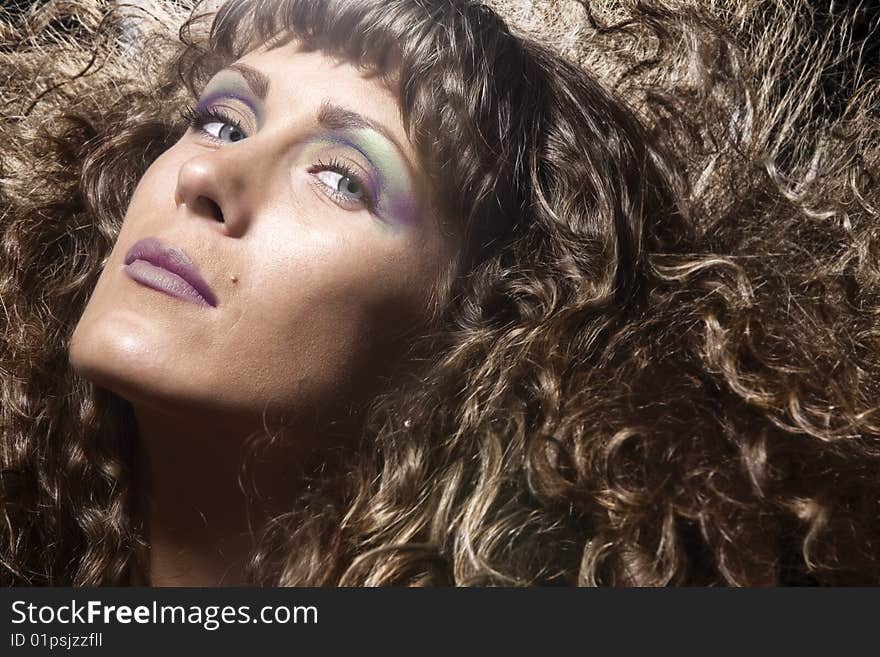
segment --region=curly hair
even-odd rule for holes
[[[139,176],[185,129],[178,111],[210,74],[258,44],[292,38],[396,81],[405,128],[431,181],[431,204],[464,246],[450,268],[429,328],[411,344],[404,375],[373,402],[361,441],[334,476],[316,474],[290,511],[268,522],[247,567],[247,580],[262,585],[743,585],[880,583],[880,434],[876,402],[880,388],[880,277],[878,72],[867,63],[873,30],[859,6],[820,17],[805,0],[772,2],[646,2],[415,0],[233,0],[214,12],[183,14],[179,3],[154,2],[148,20],[92,0],[74,0],[0,21],[0,103],[0,302],[0,584],[115,585],[146,577],[147,538],[132,481],[137,432],[129,403],[75,375],[67,360],[68,340],[100,274]]]

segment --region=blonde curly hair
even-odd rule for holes
[[[880,430],[876,408],[880,383],[880,272],[878,75],[870,65],[875,25],[859,6],[823,16],[804,0],[757,2],[658,0],[636,2],[388,0],[235,0],[207,16],[166,0],[112,8],[97,0],[66,0],[0,22],[0,248],[0,584],[107,585],[144,577],[147,538],[130,480],[137,435],[128,402],[75,376],[66,359],[68,341],[118,232],[131,192],[148,164],[183,133],[178,111],[211,71],[282,30],[375,70],[402,70],[399,95],[408,132],[432,178],[435,202],[468,247],[450,272],[448,296],[429,332],[413,344],[408,376],[374,403],[360,449],[346,456],[341,479],[317,480],[291,511],[269,523],[248,566],[248,580],[260,585],[668,585],[879,584],[880,580]]]

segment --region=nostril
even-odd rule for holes
[[[218,221],[224,223],[223,213],[219,205],[211,199],[205,196],[198,196],[197,201],[198,205],[208,214]]]

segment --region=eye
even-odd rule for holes
[[[308,170],[321,182],[328,195],[346,205],[354,205],[358,207],[365,207],[372,211],[375,206],[375,201],[363,180],[352,168],[332,157],[328,164],[320,161]]]
[[[187,107],[182,113],[184,119],[192,129],[199,131],[215,141],[232,143],[244,139],[247,135],[239,122],[224,111],[218,108]]]
[[[202,125],[202,130],[218,139],[222,141],[228,140],[232,142],[238,141],[245,138],[243,131],[234,124],[226,122],[209,122]]]
[[[330,187],[330,188],[350,196],[357,200],[361,199],[365,194],[365,192],[360,184],[350,176],[343,175],[335,170],[325,170],[318,173],[317,177]]]

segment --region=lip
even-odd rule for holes
[[[201,275],[192,260],[180,249],[166,245],[159,238],[149,237],[140,240],[133,244],[125,256],[125,272],[136,281],[163,293],[200,305],[214,307],[218,305],[216,295]]]

